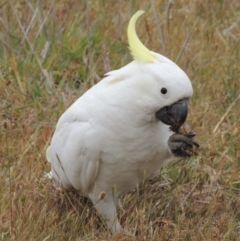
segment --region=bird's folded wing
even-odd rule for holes
[[[99,166],[100,158],[100,154],[98,146],[94,138],[94,129],[90,128],[89,122],[82,122],[76,119],[77,120],[69,120],[57,127],[54,134],[50,145],[47,150],[47,158],[49,162],[51,162],[53,176],[66,188],[73,188],[87,192],[89,187],[92,185],[97,175]]]

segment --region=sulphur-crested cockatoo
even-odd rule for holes
[[[143,11],[138,11],[130,20],[128,28],[128,35],[129,47],[134,61],[117,70],[107,73],[106,77],[86,92],[62,114],[56,126],[50,145],[47,149],[47,158],[51,165],[51,177],[65,189],[75,189],[89,197],[96,208],[105,221],[108,227],[113,233],[122,229],[117,217],[116,208],[119,195],[123,195],[137,187],[145,179],[153,178],[172,156],[188,156],[187,148],[194,145],[193,137],[176,133],[186,119],[188,110],[188,100],[193,94],[192,85],[187,75],[177,65],[167,58],[146,48],[139,39],[135,30],[135,23]]]

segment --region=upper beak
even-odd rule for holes
[[[175,132],[179,132],[178,131],[181,126],[185,121],[187,117],[188,111],[188,101],[187,99],[183,99],[169,106],[164,107],[155,113],[156,118],[158,119],[165,124],[171,126],[170,129]]]

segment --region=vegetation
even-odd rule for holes
[[[0,5],[0,98],[1,115],[0,120],[0,239],[5,241],[12,240],[42,240],[46,241],[61,240],[226,240],[240,240],[240,84],[240,2],[236,0],[191,1],[183,0],[174,2],[169,0],[115,1],[98,0],[86,1],[65,1],[1,0]],[[186,129],[195,131],[201,146],[198,156],[182,160],[175,160],[163,169],[157,178],[145,183],[136,190],[121,199],[119,216],[125,232],[115,236],[111,235],[89,201],[75,193],[70,193],[53,187],[51,181],[44,176],[51,168],[45,157],[45,150],[48,145],[57,120],[67,107],[85,91],[100,80],[107,71],[119,68],[132,60],[128,50],[126,30],[130,17],[139,9],[147,11],[137,23],[137,31],[141,40],[151,49],[167,56],[178,63],[191,79],[195,93],[190,102],[190,109]]]

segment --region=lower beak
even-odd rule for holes
[[[156,118],[165,124],[171,126],[170,129],[175,132],[178,132],[179,129],[185,121],[187,117],[188,111],[188,101],[187,99],[183,99],[173,104],[174,105],[164,107],[155,113]]]

